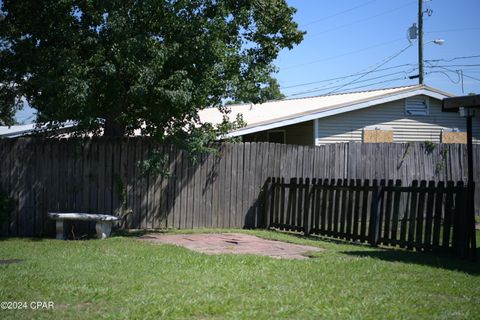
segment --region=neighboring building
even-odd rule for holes
[[[38,127],[35,123],[29,124],[16,125],[8,126],[0,126],[0,138],[13,138],[23,136],[45,136],[48,134],[49,137],[62,138],[68,138],[73,137],[75,132],[77,128],[77,123],[74,121],[68,121],[61,124],[60,127],[53,129],[49,129],[46,125]],[[134,136],[141,136],[141,129],[135,129],[133,135]],[[82,137],[91,137],[94,135],[91,133],[79,135]],[[99,135],[102,135],[104,132],[100,131]]]
[[[462,143],[466,142],[465,120],[456,113],[441,112],[441,100],[452,95],[427,86],[412,86],[303,98],[272,101],[257,105],[247,104],[230,106],[229,118],[234,120],[237,114],[241,113],[248,126],[229,133],[230,137],[242,136],[243,141],[265,141],[291,144],[312,145],[355,141],[356,142],[408,142],[412,141],[455,142]],[[209,108],[200,112],[201,122],[219,123],[223,116],[217,109]],[[473,130],[474,142],[480,143],[480,118],[477,114],[473,122]]]
[[[22,136],[26,136],[39,134],[43,134],[47,132],[52,133],[45,127],[37,127],[36,124],[24,124],[22,125],[0,126],[0,138],[13,138]],[[63,136],[74,130],[76,126],[75,122],[70,121],[62,124],[61,128],[55,129],[55,136]]]

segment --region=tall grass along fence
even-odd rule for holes
[[[264,200],[267,177],[283,177],[288,182],[290,178],[353,179],[369,180],[378,179],[401,180],[404,187],[414,187],[414,180],[451,181],[466,181],[466,149],[464,145],[437,145],[426,143],[402,144],[369,144],[355,143],[328,145],[315,147],[260,143],[218,144],[218,153],[201,156],[197,164],[190,163],[185,152],[173,146],[157,145],[147,138],[106,139],[59,139],[20,138],[16,139],[0,139],[0,191],[14,207],[0,223],[0,236],[39,236],[55,234],[54,223],[47,218],[48,211],[109,213],[123,218],[117,227],[139,229],[162,228],[252,228],[264,226]],[[140,165],[151,156],[154,150],[166,157],[165,169],[171,174],[166,176],[145,172]],[[474,159],[477,164],[480,160],[480,146],[474,145]],[[478,187],[475,196],[477,213],[480,207]],[[480,181],[480,170],[475,170],[475,181]]]
[[[475,249],[475,244],[471,242],[473,226],[466,211],[467,188],[462,181],[457,183],[451,182],[420,181],[414,180],[410,186],[402,186],[401,180],[377,181],[345,179],[331,180],[293,178],[288,182],[281,178],[269,178],[267,182],[268,193],[265,199],[266,217],[266,227],[303,232],[307,235],[313,234],[354,241],[367,242],[374,246],[381,244],[420,251],[454,251],[459,255],[465,257]]]

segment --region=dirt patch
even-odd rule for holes
[[[208,254],[252,254],[282,259],[308,259],[306,253],[314,251],[324,251],[317,247],[293,244],[277,241],[263,239],[255,236],[243,234],[229,233],[227,234],[152,234],[142,236],[140,239],[161,243],[172,244],[182,246],[192,250]]]
[[[18,259],[8,259],[4,260],[0,259],[0,265],[13,264],[21,263],[24,260]]]

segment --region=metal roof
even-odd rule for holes
[[[229,136],[238,136],[246,134],[280,127],[306,121],[355,110],[417,95],[424,95],[441,100],[452,95],[424,85],[414,85],[401,87],[355,92],[337,94],[266,102],[261,104],[248,104],[232,105],[228,107],[231,112],[227,115],[231,121],[235,120],[237,115],[241,114],[247,126],[230,133]],[[223,115],[217,108],[207,108],[199,112],[200,119],[202,123],[221,123]]]
[[[49,131],[46,126],[39,127],[34,123],[30,124],[19,125],[5,126],[0,126],[0,138],[12,138],[22,136]],[[62,124],[58,130],[62,130],[76,127],[76,123],[72,121],[69,121]]]

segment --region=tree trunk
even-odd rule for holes
[[[104,131],[103,136],[108,137],[120,137],[125,136],[126,132],[126,125],[116,120],[107,118],[105,122]]]

